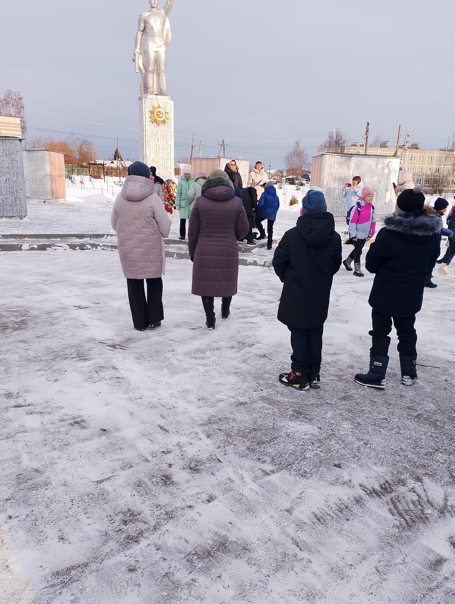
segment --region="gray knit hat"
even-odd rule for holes
[[[220,177],[224,178],[228,180],[229,178],[225,171],[220,168],[216,168],[209,174],[209,178],[216,178],[216,177],[220,178]]]

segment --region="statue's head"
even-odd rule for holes
[[[156,9],[158,5],[158,0],[150,0],[149,5],[150,3],[150,8],[152,9]]]

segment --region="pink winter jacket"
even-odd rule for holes
[[[131,279],[138,279],[157,278],[164,274],[165,258],[165,251],[163,238],[168,237],[171,225],[171,219],[158,195],[154,193],[154,182],[141,176],[128,176],[125,180],[123,187],[115,202],[111,217],[112,228],[117,232],[119,256],[124,276]]]

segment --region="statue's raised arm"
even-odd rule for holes
[[[158,0],[149,0],[150,11],[142,13],[139,17],[138,28],[133,59],[136,66],[136,71],[141,73],[141,83],[140,88],[141,96],[158,95],[167,95],[165,70],[166,66],[166,50],[171,38],[171,30],[168,17],[175,0],[167,0],[163,8],[158,9]]]
[[[175,0],[167,0],[165,6],[163,7],[164,13],[165,11],[166,16],[168,16],[173,7],[174,1]]]

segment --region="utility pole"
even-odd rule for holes
[[[192,139],[190,155],[190,165],[191,163],[193,158],[194,148],[194,134],[193,132]]]
[[[396,144],[396,148],[394,153],[394,157],[398,156],[399,143],[401,136],[401,125],[400,123],[398,130],[397,140]]]
[[[365,156],[367,153],[368,142],[369,134],[369,123],[368,121],[366,125],[365,138],[365,145],[364,150]]]
[[[223,138],[221,143],[219,143],[220,148],[219,150],[218,157],[226,157],[226,151],[225,147],[227,146],[224,139]],[[222,156],[221,154],[222,151]]]
[[[199,157],[202,157],[202,140],[200,140],[199,143]]]
[[[117,163],[118,181],[119,185],[120,183],[120,175],[119,158],[120,154],[119,147],[118,136],[117,138]]]

